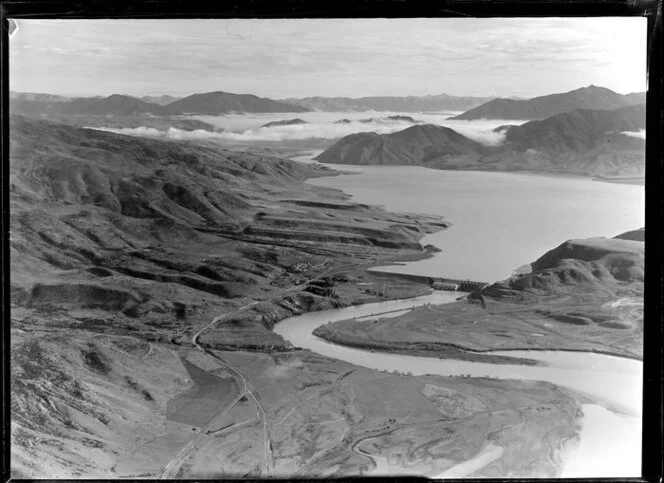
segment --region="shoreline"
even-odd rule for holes
[[[412,167],[428,169],[439,171],[461,172],[472,173],[491,173],[516,174],[534,176],[541,176],[572,179],[630,185],[645,186],[645,176],[632,176],[609,178],[604,177],[600,175],[543,171],[538,171],[518,169],[470,169],[467,167],[457,169],[453,168],[445,168],[443,169],[433,168],[423,165],[385,165],[351,164],[324,163],[313,159],[311,160],[324,166],[350,167],[343,170],[340,168],[330,168],[336,170],[336,173],[330,173],[331,177],[337,175],[366,174],[362,172],[350,171],[354,166],[374,168],[379,168],[384,166],[395,167]]]
[[[459,344],[442,342],[404,342],[405,347],[399,347],[397,342],[373,341],[369,339],[363,339],[351,340],[341,334],[335,337],[333,332],[324,332],[326,323],[314,329],[314,335],[330,343],[342,346],[372,351],[377,351],[388,354],[411,355],[421,357],[433,357],[444,359],[485,362],[487,358],[498,358],[495,363],[504,364],[535,365],[531,359],[495,355],[491,352],[516,352],[520,351],[551,352],[589,353],[642,362],[644,358],[622,352],[590,348],[583,349],[555,346],[545,347],[539,346],[535,347],[529,346],[479,350],[469,348]],[[421,291],[407,296],[388,296],[371,301],[354,298],[349,301],[349,305],[354,307],[377,302],[407,300],[422,296]],[[365,269],[366,272],[397,279],[406,283],[411,281],[415,286],[417,278],[421,280],[434,277],[416,276],[391,272],[373,271],[374,266]],[[434,254],[428,253],[423,253],[419,255],[411,255],[416,261],[430,258]],[[459,291],[459,296],[455,301],[465,296],[469,293]],[[379,320],[382,313],[369,315]],[[459,351],[468,357],[458,357]],[[310,311],[297,315],[302,315],[318,311]],[[417,347],[425,344],[430,347]],[[286,319],[280,319],[276,324]],[[451,350],[453,354],[445,353]],[[410,311],[419,307],[412,307]],[[433,288],[429,293],[434,292]]]
[[[408,343],[413,345],[420,344],[427,344],[445,346],[452,350],[461,352],[470,355],[484,355],[489,357],[504,358],[508,360],[496,360],[495,363],[502,364],[539,365],[526,362],[518,362],[516,361],[532,361],[525,358],[496,355],[491,352],[516,352],[520,351],[588,353],[636,361],[643,363],[643,359],[638,357],[614,352],[591,349],[586,350],[555,347],[546,348],[536,347],[503,348],[499,349],[475,350],[453,343],[434,342],[428,343]],[[465,358],[458,358],[447,356],[441,356],[440,352],[445,348],[420,349],[412,347],[399,348],[391,343],[376,341],[365,340],[351,341],[341,337],[335,338],[333,334],[320,332],[316,334],[317,327],[313,332],[315,336],[328,342],[340,346],[380,352],[387,354],[408,355],[420,357],[436,357],[442,359],[460,360],[474,362],[488,362],[484,359],[471,357]],[[418,296],[399,299],[387,299],[391,301],[400,300],[407,300]],[[379,314],[374,314],[379,318]]]
[[[335,339],[332,335],[316,333],[317,328],[313,330],[313,335],[329,343],[345,347],[363,350],[367,352],[380,352],[386,354],[412,356],[427,358],[437,358],[443,360],[455,360],[471,362],[513,365],[525,365],[534,366],[543,365],[536,361],[529,359],[488,354],[484,357],[475,357],[481,354],[468,351],[462,347],[454,344],[434,343],[430,345],[438,345],[439,347],[424,348],[419,349],[411,346],[400,349],[394,346],[389,346],[383,345],[379,342],[374,342],[365,340],[351,341],[339,339]],[[460,356],[461,354],[469,356],[467,357]]]
[[[646,187],[645,186],[645,176],[635,177],[610,178],[598,176],[592,179],[594,181],[619,184],[642,186]]]
[[[586,350],[565,348],[557,348],[553,349],[537,347],[538,348],[508,348],[495,350],[481,351],[482,353],[491,352],[526,351],[548,352],[547,351],[579,353],[590,353],[600,355],[613,357],[621,359],[631,360],[643,363],[643,359],[635,356],[625,355],[621,355],[613,352],[591,349]]]

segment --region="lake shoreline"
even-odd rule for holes
[[[470,169],[467,167],[457,169],[453,168],[433,168],[423,165],[415,165],[414,167],[430,169],[434,171],[464,172],[471,173],[496,173],[546,176],[556,178],[584,180],[618,184],[634,185],[645,186],[645,176],[636,176],[606,177],[599,175],[586,175],[574,173],[514,169]],[[387,167],[402,166],[404,167],[412,165],[374,165],[352,164],[333,164],[334,166],[343,167],[349,167],[346,169],[336,170],[336,172],[330,172],[329,176],[354,175],[365,173],[355,171],[351,171],[352,167]],[[323,163],[314,159],[322,150],[315,150],[315,152],[310,151],[302,153],[295,153],[287,158],[297,162],[308,163],[294,158],[308,156],[312,157],[309,162],[314,162],[327,167],[329,163]]]

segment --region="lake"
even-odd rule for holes
[[[443,250],[429,259],[391,267],[386,271],[492,282],[507,278],[517,269],[534,261],[547,252],[569,239],[596,237],[611,237],[645,225],[645,190],[643,186],[600,182],[588,178],[529,174],[432,170],[427,168],[406,166],[355,166],[327,165],[333,168],[355,172],[359,174],[311,179],[307,182],[319,186],[341,189],[358,202],[383,206],[387,211],[422,213],[440,215],[453,224],[450,228],[424,237],[421,243],[434,245]],[[305,162],[311,157],[295,158]]]

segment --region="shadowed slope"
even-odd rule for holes
[[[387,248],[396,254],[421,253],[420,234],[446,227],[434,217],[419,223],[409,216],[387,214],[376,208],[346,202],[343,195],[302,184],[307,177],[331,174],[327,171],[279,158],[210,146],[138,138],[17,117],[11,122],[12,144],[10,172],[11,208],[12,302],[42,310],[55,306],[100,310],[113,320],[121,312],[119,327],[135,327],[154,320],[170,327],[158,336],[168,339],[172,330],[182,333],[181,320],[205,320],[213,306],[244,297],[271,293],[293,282],[298,273],[319,270],[328,257],[369,256]],[[278,317],[269,308],[224,344],[245,343],[260,347],[283,342],[264,328]],[[339,303],[327,293],[320,296],[311,291],[292,294],[289,307],[276,309],[283,317],[295,310]]]
[[[319,155],[315,159],[323,163],[385,165],[426,165],[429,160],[447,156],[475,154],[483,150],[482,145],[469,139],[449,128],[428,124],[423,124],[410,127],[404,130],[392,134],[360,133],[346,136]]]

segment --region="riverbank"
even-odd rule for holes
[[[376,318],[374,322],[358,321],[352,319],[335,322],[316,328],[315,335],[331,342],[348,346],[406,354],[481,361],[490,356],[490,351],[552,350],[595,353],[642,360],[638,335],[635,341],[628,346],[629,339],[623,339],[625,330],[561,323],[543,313],[540,307],[517,308],[507,305],[503,313],[490,313],[478,304],[462,299],[445,305],[415,308],[399,317],[384,319]],[[601,304],[590,304],[584,308],[588,311],[597,310]]]
[[[641,431],[640,406],[642,364],[638,361],[583,352],[566,353],[559,351],[523,351],[513,355],[538,361],[539,365],[501,364],[417,356],[397,351],[386,352],[368,351],[332,344],[315,336],[316,328],[328,322],[352,320],[371,324],[370,314],[384,313],[398,319],[403,312],[414,305],[449,301],[437,294],[438,300],[425,296],[413,301],[393,301],[300,316],[283,322],[275,328],[283,337],[297,345],[326,356],[350,362],[373,369],[404,374],[414,377],[426,375],[453,376],[463,375],[462,379],[485,383],[498,378],[497,384],[539,380],[552,383],[579,404],[592,408],[601,406],[602,412],[590,411],[588,420],[581,420],[576,432],[568,433],[565,438],[556,439],[556,449],[548,454],[559,461],[559,466],[564,470],[560,474],[587,477],[608,476],[601,452],[591,451],[588,441],[602,440],[602,431],[611,426],[620,427],[623,443],[612,448],[612,454],[624,453],[625,458],[610,467],[622,476],[638,475],[639,445],[632,444]],[[509,465],[503,457],[500,471],[487,474],[498,478],[507,474]],[[566,474],[565,465],[570,457],[575,462]],[[589,457],[585,473],[578,463]],[[579,431],[583,444],[578,446]],[[494,355],[506,355],[502,350]],[[580,409],[577,417],[581,418],[583,413]],[[582,455],[576,455],[576,451],[584,451]]]
[[[645,185],[645,176],[633,177],[612,178],[604,177],[600,177],[593,178],[594,181],[598,181],[602,182],[623,184],[638,185]]]
[[[534,360],[515,357],[499,356],[475,351],[471,351],[464,347],[459,345],[440,342],[436,343],[420,342],[411,343],[407,342],[399,342],[389,343],[364,339],[360,337],[353,339],[323,325],[318,327],[313,331],[314,335],[332,343],[369,351],[378,351],[393,354],[400,354],[432,358],[448,359],[496,364],[510,364],[539,365]],[[373,323],[380,321],[380,316],[376,316]],[[365,323],[372,323],[370,320]]]
[[[481,357],[492,351],[557,350],[598,353],[643,360],[643,293],[644,243],[639,240],[625,239],[621,234],[617,238],[595,238],[569,241],[547,252],[532,264],[532,270],[474,291],[462,299],[445,305],[418,307],[396,317],[368,321],[342,320],[316,328],[316,336],[338,344],[388,351],[419,353],[422,349],[443,351],[447,357],[450,350],[456,351],[467,361],[470,356],[466,351]]]

